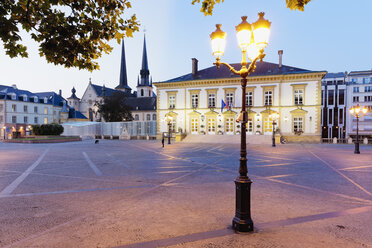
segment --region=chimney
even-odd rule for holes
[[[14,84],[10,86],[12,87],[12,88],[16,90],[17,90],[17,88],[16,84]]]
[[[192,58],[192,73],[193,77],[196,77],[196,75],[198,71],[198,60],[196,58]]]
[[[62,90],[60,88],[59,93],[59,95],[62,96]]]
[[[282,67],[282,60],[283,50],[278,50],[279,60],[279,69],[283,68]]]

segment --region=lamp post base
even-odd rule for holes
[[[252,181],[247,177],[237,177],[235,181],[236,189],[236,212],[232,222],[232,228],[237,232],[253,232],[254,228],[253,222],[251,218],[250,207],[250,195],[251,185]]]
[[[275,142],[275,138],[276,137],[272,138],[272,147],[275,147],[276,146]]]
[[[356,154],[360,154],[359,145],[359,143],[357,142],[355,142],[355,148],[354,153]]]

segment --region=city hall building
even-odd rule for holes
[[[279,51],[279,64],[264,62],[257,62],[257,68],[248,78],[245,99],[248,114],[247,133],[247,140],[250,135],[272,135],[273,129],[271,114],[275,113],[280,114],[275,128],[290,141],[321,142],[321,82],[327,71],[313,71],[282,65],[282,51]],[[223,66],[219,69],[215,66],[198,71],[198,60],[194,58],[192,62],[192,73],[165,81],[154,83],[157,89],[157,135],[168,131],[169,119],[172,131],[198,135],[239,135],[241,123],[236,122],[241,110],[242,102],[241,78],[231,73],[227,67]],[[231,64],[238,71],[242,66],[239,64]],[[228,106],[221,110],[222,100]]]

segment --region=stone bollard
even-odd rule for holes
[[[363,140],[363,144],[367,145],[368,143],[368,138],[364,138]]]
[[[337,138],[335,136],[333,139],[333,144],[337,144]]]
[[[352,138],[350,136],[348,139],[348,144],[352,144]]]

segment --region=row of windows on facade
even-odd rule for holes
[[[18,119],[17,120],[17,116],[12,116],[12,122],[13,124],[20,123],[22,122]],[[29,123],[29,121],[28,116],[24,116],[23,119],[23,123],[26,124],[30,124],[32,123]],[[33,124],[39,124],[39,119],[38,117],[34,117],[34,122]],[[0,123],[3,123],[4,122],[4,118],[1,114],[0,116]],[[48,124],[48,119],[46,116],[44,119],[44,124]]]
[[[322,121],[322,126],[342,125],[344,125],[345,115],[346,114],[344,109],[343,108],[339,108],[337,109],[333,109],[323,110],[322,108],[321,112],[322,118],[321,123]]]
[[[27,101],[28,99],[27,95],[21,95],[17,98],[21,101]],[[32,96],[31,98],[30,96],[30,101],[35,102],[35,103],[39,102],[39,100],[37,96]],[[17,96],[15,93],[11,93],[7,94],[11,97],[11,100],[16,100]],[[48,102],[48,98],[47,97],[43,97],[45,98],[41,101],[44,103],[47,103]]]
[[[293,132],[303,132],[303,126],[304,118],[302,117],[293,117]],[[211,133],[216,132],[216,118],[210,116],[207,120],[207,131]],[[226,118],[225,121],[225,132],[228,133],[232,133],[234,128],[234,118]],[[190,129],[192,133],[198,133],[201,127],[199,124],[199,118],[191,118],[191,129]],[[272,119],[268,117],[264,119],[264,132],[272,132]],[[254,124],[252,120],[248,120],[247,125],[247,129],[245,130],[249,133],[253,133],[253,124]],[[170,130],[173,132],[177,131],[176,130],[176,120],[174,119],[170,121]],[[236,124],[239,125],[241,124]]]
[[[325,95],[325,92],[326,91],[322,90],[322,95],[321,102],[322,106],[324,106],[325,100],[326,97],[327,99],[327,104],[328,106],[332,106],[336,104],[334,103],[338,103],[338,105],[345,105],[345,89],[339,89],[336,95],[334,89],[330,89],[328,90],[327,91],[327,95]]]
[[[151,114],[146,114],[146,119],[147,121],[151,121]],[[135,120],[139,120],[139,114],[135,114],[134,119]],[[152,116],[152,120],[155,121],[156,121],[156,114],[153,114]]]
[[[368,84],[372,83],[372,77],[367,77],[369,78],[352,78],[350,82],[353,83],[357,83]]]
[[[294,104],[297,105],[301,105],[303,104],[303,100],[304,92],[302,89],[297,89],[295,90],[294,91]],[[271,91],[265,91],[264,94],[264,105],[267,106],[271,106],[273,102],[273,91],[269,90]],[[215,93],[212,93],[208,94],[208,108],[215,108],[216,106],[216,102],[217,102]],[[245,93],[245,102],[246,106],[253,106],[253,93],[254,92],[250,91]],[[232,107],[234,107],[234,93],[228,92],[230,93],[226,93],[226,98],[225,98],[227,106]],[[198,108],[199,106],[199,94],[192,94],[191,97],[191,104],[192,108]],[[174,95],[169,95],[169,107],[170,109],[174,109],[176,105],[176,96]]]
[[[364,92],[372,92],[372,86],[365,86],[364,88]],[[360,87],[353,87],[353,93],[359,93],[363,91],[360,91]]]
[[[372,96],[364,96],[364,102],[372,102]],[[360,99],[362,99],[358,96],[353,96],[353,103],[360,102],[361,102]]]
[[[12,104],[12,107],[11,105],[12,112],[17,112],[17,106],[16,104]],[[24,113],[28,113],[28,106],[26,105],[23,106],[23,111]],[[1,113],[4,109],[4,105],[2,104],[0,104],[0,111]],[[34,106],[34,112],[32,113],[38,113],[38,107],[36,106]],[[44,109],[44,114],[48,114],[48,109],[46,106]]]

